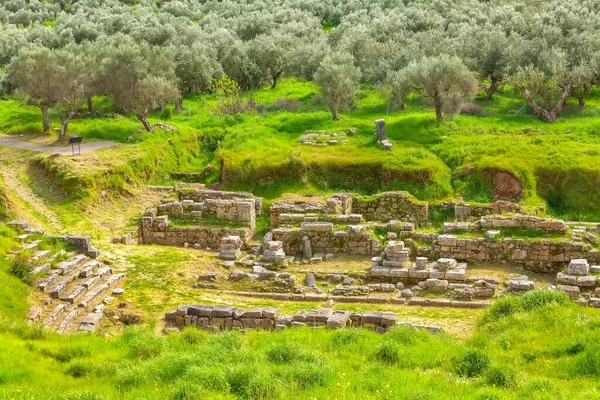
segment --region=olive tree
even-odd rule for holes
[[[331,111],[333,120],[339,120],[339,106],[349,106],[356,97],[361,76],[360,69],[355,66],[353,62],[353,57],[347,53],[333,53],[324,58],[315,74],[315,83],[320,86],[322,92],[326,102]]]
[[[508,81],[509,84],[519,89],[536,116],[540,119],[547,122],[554,122],[562,110],[567,99],[575,88],[581,87],[592,81],[595,72],[592,64],[584,63],[573,65],[569,62],[566,54],[560,49],[541,50],[533,62],[517,68],[516,72],[511,75]]]
[[[94,81],[96,77],[96,65],[95,60],[91,53],[94,49],[90,46],[72,45],[62,49],[56,50],[57,67],[56,77],[59,93],[58,105],[61,106],[61,125],[60,136],[62,137],[66,134],[69,122],[84,103],[94,95]]]
[[[143,42],[139,44],[128,42],[115,47],[109,45],[105,50],[104,61],[101,67],[102,71],[101,81],[105,94],[110,96],[126,111],[132,112],[148,132],[155,132],[147,117],[150,109],[157,108],[179,97],[175,72],[174,54],[167,49],[154,47]]]
[[[445,55],[434,57],[425,57],[420,60],[411,62],[408,66],[392,75],[391,82],[395,95],[404,95],[409,92],[418,92],[433,103],[438,121],[443,120],[443,113],[451,113],[456,112],[461,104],[472,100],[477,88],[477,81],[472,73],[458,57]]]
[[[18,92],[26,97],[27,104],[38,107],[42,113],[43,133],[48,135],[50,128],[49,109],[57,103],[61,98],[61,89],[59,77],[59,63],[57,55],[54,51],[45,47],[37,46],[29,46],[22,49],[17,56],[13,57],[11,64],[7,67],[6,78],[12,87],[14,87]]]
[[[215,50],[200,42],[196,42],[190,46],[183,45],[177,46],[175,60],[175,73],[177,77],[178,86],[180,95],[177,100],[176,105],[176,109],[180,110],[182,108],[183,96],[188,93],[198,93],[208,91],[212,80],[218,77],[223,73],[222,68],[216,57]]]

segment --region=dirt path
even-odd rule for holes
[[[50,146],[33,143],[9,137],[0,137],[0,146],[4,146],[26,150],[51,153],[58,153],[62,155],[71,155],[72,153],[71,145],[65,146]],[[91,142],[87,143],[85,142],[81,143],[81,154],[91,152],[116,145],[118,143],[107,141],[103,141],[101,142]],[[78,149],[76,144],[75,150],[77,153]]]
[[[38,196],[25,184],[20,181],[18,176],[19,172],[19,166],[14,163],[10,165],[4,165],[0,164],[0,172],[4,178],[4,183],[6,187],[13,195],[15,202],[14,206],[22,211],[18,215],[24,214],[29,215],[44,226],[50,229],[55,233],[59,233],[63,231],[64,227],[57,216],[55,212],[48,208],[42,199]],[[28,221],[33,224],[35,221]]]

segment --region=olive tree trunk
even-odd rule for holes
[[[560,87],[560,92],[558,100],[556,104],[549,110],[544,109],[538,105],[528,88],[522,86],[518,86],[522,92],[526,99],[529,105],[531,106],[534,113],[540,120],[547,122],[553,123],[556,119],[559,114],[562,110],[567,99],[571,92],[572,86],[570,85],[564,85]]]
[[[67,132],[68,125],[70,121],[73,117],[75,113],[76,112],[70,111],[66,118],[62,120],[61,128],[60,132],[60,136],[61,138],[65,136]]]
[[[137,118],[143,125],[145,130],[148,132],[154,133],[154,130],[152,126],[147,119],[147,110],[146,110],[142,113],[137,113],[135,114]]]

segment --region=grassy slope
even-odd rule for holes
[[[385,100],[374,91],[364,89],[355,109],[343,114],[340,122],[332,121],[318,97],[318,89],[313,84],[290,79],[283,81],[276,90],[264,89],[248,94],[265,112],[218,118],[213,113],[216,100],[213,96],[191,96],[186,99],[183,112],[174,114],[167,122],[180,128],[180,132],[137,135],[133,143],[72,159],[66,156],[49,160],[42,156],[37,163],[61,182],[64,190],[75,196],[94,200],[104,190],[108,193],[126,191],[134,184],[147,181],[164,182],[171,171],[201,171],[209,162],[213,168],[207,180],[212,183],[220,178],[221,161],[224,166],[225,188],[249,189],[270,199],[287,192],[351,190],[369,194],[384,189],[407,189],[421,199],[438,199],[460,194],[470,201],[488,201],[492,198],[489,183],[484,181],[482,171],[489,169],[508,170],[520,178],[526,189],[526,203],[535,204],[547,202],[554,214],[570,218],[599,219],[600,145],[600,120],[597,116],[600,103],[600,90],[591,91],[585,109],[577,108],[571,99],[560,120],[553,124],[544,123],[532,116],[517,92],[509,90],[495,96],[492,102],[477,101],[485,111],[483,116],[460,115],[437,125],[432,110],[423,107],[421,97],[408,98],[409,110],[388,112]],[[76,120],[72,122],[71,132],[83,135],[89,140],[109,139],[124,142],[139,126],[131,118]],[[39,116],[35,109],[6,100],[0,113],[0,130],[7,132],[39,132]],[[295,140],[304,132],[313,130],[342,131],[352,127],[357,128],[357,135],[344,146],[311,147],[298,145]],[[374,119],[386,118],[388,136],[395,146],[392,153],[380,151],[374,138]],[[271,105],[281,98],[300,100],[300,107],[294,111],[273,111]],[[97,105],[101,111],[111,111],[111,105],[98,99]],[[150,118],[157,122],[161,116],[157,113]]]
[[[562,295],[549,296],[534,292],[523,297],[503,299],[489,311],[474,336],[465,341],[405,328],[397,328],[384,335],[362,330],[295,329],[281,332],[250,332],[243,334],[232,332],[210,335],[191,328],[181,333],[161,337],[142,330],[129,329],[122,335],[110,339],[89,335],[60,336],[18,323],[0,323],[0,398],[89,399],[135,398],[162,399],[356,399],[597,399],[600,362],[597,340],[600,318],[595,310],[585,309],[568,302]],[[469,378],[459,374],[471,373]]]

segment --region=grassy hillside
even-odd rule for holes
[[[141,330],[129,329],[122,335],[110,339],[89,335],[58,336],[30,326],[4,320],[0,324],[0,398],[29,399],[123,399],[146,398],[175,399],[356,399],[593,399],[598,397],[597,384],[600,361],[597,340],[600,318],[595,312],[572,304],[562,295],[545,292],[533,292],[519,298],[509,297],[498,301],[489,311],[474,335],[465,341],[404,327],[396,328],[383,335],[363,330],[294,329],[278,332],[228,332],[212,335],[191,328],[163,337]]]
[[[508,171],[520,180],[525,190],[525,202],[531,204],[546,203],[553,214],[564,217],[599,220],[600,146],[600,120],[597,116],[600,103],[600,90],[592,91],[583,110],[570,100],[560,119],[555,124],[547,124],[536,119],[516,91],[508,89],[489,102],[477,100],[482,115],[458,115],[438,124],[432,111],[419,96],[408,98],[408,110],[390,110],[384,98],[374,91],[364,89],[354,108],[342,114],[341,122],[332,121],[313,84],[290,79],[284,81],[275,89],[266,89],[247,93],[247,97],[256,105],[255,110],[240,115],[221,117],[214,115],[217,99],[209,95],[186,97],[183,112],[156,112],[151,118],[152,122],[162,121],[179,128],[179,132],[133,135],[140,126],[130,117],[73,120],[70,133],[83,135],[88,140],[114,140],[124,144],[77,158],[38,156],[35,163],[55,179],[67,193],[80,198],[93,199],[102,194],[126,193],[131,186],[141,182],[167,182],[169,172],[202,171],[211,164],[203,181],[210,183],[223,179],[224,188],[251,190],[270,199],[286,192],[350,190],[365,193],[394,189],[407,189],[421,199],[441,199],[460,195],[469,201],[488,201],[492,199],[490,179],[486,178],[486,171]],[[1,132],[37,133],[41,128],[37,110],[9,100],[2,102],[0,125]],[[307,131],[343,132],[356,127],[357,136],[348,138],[348,145],[314,147],[298,145],[297,139]],[[380,150],[374,137],[374,119],[386,118],[388,136],[394,145],[392,153]],[[96,107],[103,112],[113,111],[112,105],[103,100],[96,100]]]

